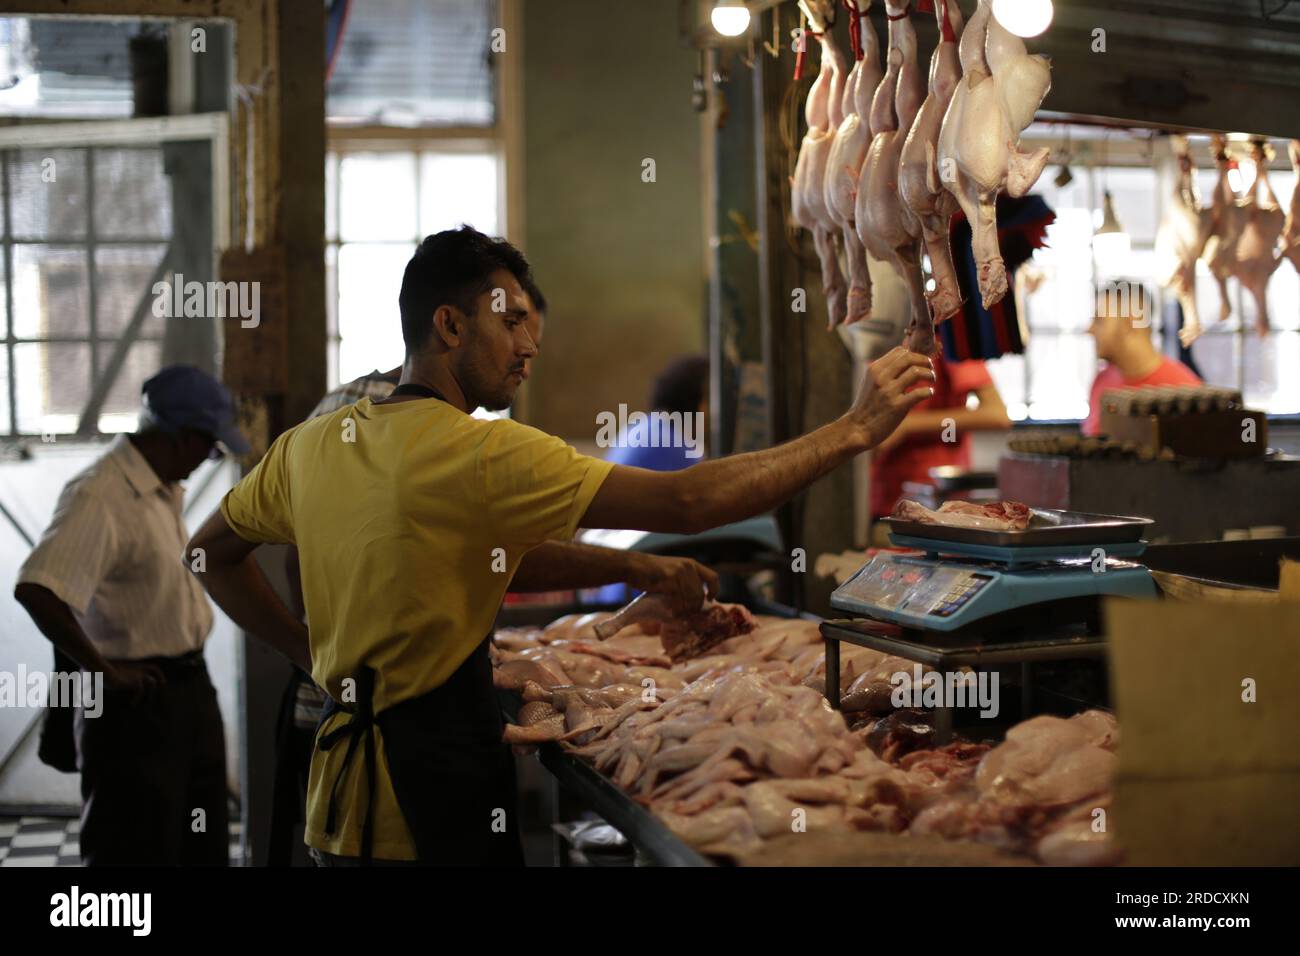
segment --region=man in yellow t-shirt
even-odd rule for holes
[[[912,406],[930,395],[929,359],[899,348],[872,365],[857,400],[842,418],[778,448],[705,462],[679,472],[651,472],[584,457],[559,439],[510,420],[484,421],[469,415],[476,407],[507,408],[538,350],[526,324],[528,264],[514,248],[465,227],[425,238],[407,267],[399,300],[406,351],[401,383],[388,400],[365,400],[289,429],[230,493],[189,544],[207,555],[201,582],[232,619],[306,668],[331,698],[311,772],[306,840],[320,858],[490,864],[520,863],[512,764],[492,686],[487,637],[507,586],[562,576],[568,586],[580,586],[590,558],[580,549],[564,547],[580,526],[691,533],[768,511],[889,434]],[[298,546],[309,630],[277,599],[251,554],[264,541]],[[682,611],[700,606],[708,575],[687,573],[663,585]]]

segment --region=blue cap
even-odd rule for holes
[[[144,383],[142,390],[144,405],[157,424],[167,431],[187,427],[206,433],[220,441],[233,453],[245,455],[251,448],[235,424],[234,403],[229,391],[219,382],[196,367],[187,365],[173,365],[164,368]]]

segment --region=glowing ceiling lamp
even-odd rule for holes
[[[1053,0],[993,0],[992,9],[993,14],[1004,28],[1015,35],[1026,38],[1040,35],[1051,23],[1054,15]]]
[[[751,15],[748,8],[742,0],[718,0],[711,12],[711,21],[714,28],[719,34],[729,37],[740,36],[748,30],[751,22]]]

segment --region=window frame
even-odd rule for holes
[[[422,155],[455,152],[494,153],[497,163],[497,207],[501,234],[521,249],[524,230],[523,189],[522,66],[523,50],[523,20],[520,0],[495,0],[498,23],[506,32],[509,53],[496,59],[494,124],[483,126],[430,126],[402,127],[327,120],[325,163],[336,162],[349,153],[404,152],[414,154],[417,211],[420,199]],[[325,221],[327,356],[327,378],[330,389],[338,386],[339,348],[342,340],[338,319],[339,289],[337,271],[340,249],[348,243],[341,238],[341,176],[334,176],[332,203],[324,204],[327,219],[332,207],[334,222]],[[414,247],[421,239],[417,215],[416,234],[409,240]],[[384,240],[364,240],[356,243],[383,244]],[[334,267],[328,265],[332,256]]]
[[[95,235],[93,165],[96,148],[146,148],[166,142],[208,142],[212,174],[211,198],[214,239],[213,275],[217,274],[220,253],[229,246],[231,233],[230,158],[229,117],[224,111],[180,116],[62,122],[27,122],[0,128],[0,216],[5,217],[0,249],[5,269],[4,289],[6,314],[1,343],[5,351],[9,420],[0,424],[0,443],[26,442],[36,438],[49,441],[48,436],[20,432],[18,425],[16,346],[30,344],[89,344],[92,397],[81,415],[77,434],[82,437],[101,435],[97,421],[86,423],[86,410],[110,391],[121,368],[111,369],[108,382],[102,380],[99,364],[99,347],[116,342],[121,338],[98,334],[96,252],[100,247],[166,244],[170,239],[127,237],[104,238]],[[9,170],[12,150],[85,149],[87,158],[87,233],[82,237],[13,238]],[[82,247],[87,258],[88,332],[86,336],[16,337],[13,293],[15,248],[19,246],[52,246]],[[135,336],[134,341],[161,341],[160,336]]]

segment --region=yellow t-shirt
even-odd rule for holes
[[[297,544],[315,682],[337,700],[343,700],[344,682],[366,665],[376,670],[375,713],[441,686],[490,632],[502,599],[524,553],[542,542],[569,540],[612,464],[580,455],[562,440],[510,420],[478,420],[439,400],[377,405],[364,400],[304,423],[279,436],[260,463],[223,498],[221,512],[232,529],[248,541]],[[354,758],[339,786],[337,832],[330,838],[324,832],[330,791],[347,747],[343,741],[328,752],[314,751],[309,784],[306,843],[320,850],[346,856],[359,856],[361,828],[367,801],[363,759]],[[386,859],[415,859],[414,843],[399,810],[388,772],[378,727],[374,856]],[[325,733],[345,722],[345,714],[334,714],[322,729]]]

